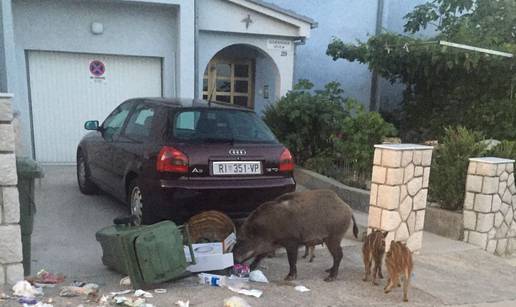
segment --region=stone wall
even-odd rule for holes
[[[464,205],[464,241],[478,246],[489,252],[499,255],[512,254],[516,248],[516,224],[515,220],[516,194],[514,179],[514,160],[495,158],[471,158],[469,164],[466,183],[466,191]]]
[[[391,144],[387,145],[375,145],[374,164],[373,168],[368,221],[368,228],[389,231],[386,242],[387,249],[390,245],[390,241],[394,240],[406,242],[411,251],[416,252],[421,249],[429,180],[432,151],[432,147],[412,144]]]
[[[0,93],[0,286],[6,284],[13,284],[23,278],[22,253],[21,233],[19,223],[20,218],[18,193],[17,186],[17,178],[15,152],[15,139],[12,124],[13,117],[11,106],[11,96],[9,95]]]

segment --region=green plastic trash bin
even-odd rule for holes
[[[43,170],[37,162],[27,157],[17,157],[16,162],[17,168],[20,211],[20,223],[22,238],[23,268],[25,276],[31,275],[31,236],[33,231],[34,217],[36,211],[36,207],[34,199],[34,182],[36,178],[42,178],[44,175]]]
[[[116,225],[103,228],[96,233],[96,239],[101,245],[103,253],[102,262],[107,266],[118,272],[129,276],[134,289],[145,288],[149,285],[164,282],[182,276],[185,272],[188,264],[184,253],[182,227],[177,227],[172,221],[164,221],[152,225],[140,226]],[[190,254],[194,255],[189,242]]]

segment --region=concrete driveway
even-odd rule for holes
[[[310,264],[303,259],[298,261],[298,280],[292,284],[281,281],[288,271],[286,255],[281,252],[277,257],[264,260],[261,269],[272,283],[264,285],[252,283],[253,287],[265,291],[261,298],[244,298],[253,306],[420,306],[453,305],[516,306],[516,269],[501,258],[492,256],[470,245],[425,233],[424,248],[420,255],[415,255],[415,270],[413,282],[409,294],[410,304],[401,304],[401,289],[396,289],[386,296],[383,292],[383,287],[362,282],[363,266],[361,258],[361,243],[349,236],[342,242],[344,257],[337,281],[330,283],[323,282],[324,270],[332,264],[327,249],[317,248],[315,262]],[[122,289],[118,283],[122,276],[105,268],[101,262],[101,250],[94,236],[97,230],[112,223],[113,218],[126,213],[128,209],[113,199],[105,195],[86,196],[81,194],[76,185],[74,166],[45,167],[46,175],[37,186],[37,212],[33,237],[33,272],[43,269],[64,273],[67,277],[65,285],[75,280],[98,283],[103,294]],[[196,276],[156,286],[167,289],[167,294],[157,294],[147,301],[157,306],[171,306],[178,300],[190,300],[191,306],[222,306],[223,299],[236,295],[227,289],[198,285]],[[79,298],[61,298],[57,296],[58,288],[45,290],[45,299],[52,297],[55,306],[76,306],[80,304],[96,306]],[[355,212],[359,224],[364,226],[368,217],[364,213]],[[311,292],[301,293],[293,290],[296,283],[310,288]],[[5,301],[4,305],[20,306],[13,301]]]

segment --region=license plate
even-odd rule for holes
[[[258,175],[262,173],[261,164],[259,161],[225,161],[223,162],[213,162],[213,175]]]

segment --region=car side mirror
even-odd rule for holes
[[[99,130],[99,121],[95,120],[85,121],[84,128],[87,130]]]

